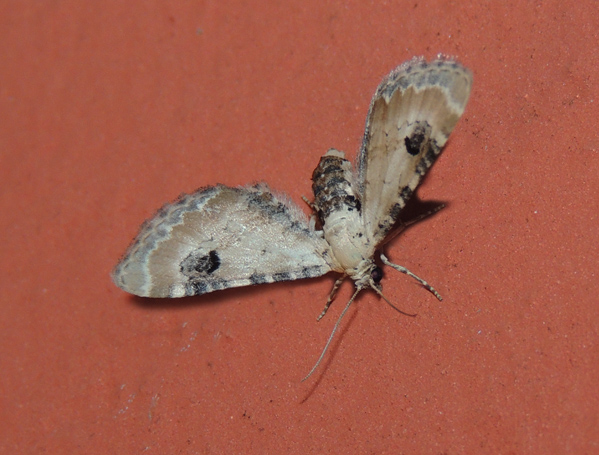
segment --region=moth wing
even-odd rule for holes
[[[288,200],[274,195],[266,185],[238,188],[219,185],[202,189],[162,208],[155,216],[143,225],[140,232],[112,274],[114,283],[126,292],[145,297],[178,297],[198,295],[226,288],[320,276],[330,271],[328,245],[321,235],[310,227],[304,213]]]
[[[362,212],[367,236],[378,245],[396,222],[401,211],[427,171],[439,155],[449,136],[464,111],[471,90],[472,78],[470,71],[454,61],[440,58],[430,63],[421,58],[415,58],[397,67],[381,82],[372,99],[367,119],[364,139],[358,159],[358,183],[362,199]]]

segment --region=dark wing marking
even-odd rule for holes
[[[154,217],[143,225],[139,234],[113,273],[113,280],[120,288],[135,295],[147,297],[177,297],[198,295],[226,288],[320,276],[331,270],[329,263],[329,247],[320,234],[309,227],[306,217],[300,209],[285,198],[274,195],[266,185],[238,188],[219,185],[202,189],[162,208]]]
[[[439,154],[463,112],[470,94],[472,79],[470,71],[454,61],[441,58],[429,63],[420,58],[415,58],[392,71],[379,85],[372,100],[366,124],[365,134],[358,160],[359,186],[362,197],[363,218],[367,235],[378,245],[397,221],[399,213]]]

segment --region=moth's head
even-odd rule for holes
[[[356,289],[374,288],[372,287],[380,288],[379,284],[384,275],[383,270],[378,266],[375,263],[372,259],[363,259],[356,268],[348,273],[355,282]]]
[[[369,275],[368,286],[377,292],[377,293],[382,295],[382,286],[380,283],[384,275],[382,268],[373,263],[373,267],[371,270]]]
[[[379,266],[375,266],[370,272],[370,276],[373,282],[378,285],[382,279],[384,275],[383,271]]]

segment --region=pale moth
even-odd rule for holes
[[[180,297],[198,295],[228,288],[321,276],[332,271],[342,274],[334,285],[320,318],[325,314],[342,281],[348,277],[354,280],[355,291],[340,316],[318,361],[307,377],[311,375],[322,359],[342,318],[360,291],[369,287],[383,297],[381,289],[382,270],[375,262],[375,253],[381,248],[394,226],[400,230],[399,214],[425,174],[437,158],[464,110],[471,91],[472,77],[470,71],[452,59],[441,55],[429,64],[422,58],[414,58],[393,70],[379,85],[371,102],[355,171],[342,152],[332,148],[322,157],[312,176],[314,200],[311,204],[321,230],[287,196],[272,192],[266,184],[234,188],[221,185],[204,187],[165,206],[151,219],[144,223],[141,230],[112,274],[115,285],[128,292],[143,297]],[[392,263],[381,253],[379,257],[383,263],[411,276],[440,299],[439,294],[427,283],[403,267]]]

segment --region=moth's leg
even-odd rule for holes
[[[411,277],[417,281],[426,289],[434,295],[439,301],[443,300],[439,293],[429,284],[424,280],[414,274],[404,267],[390,262],[387,257],[383,253],[380,257],[383,263]]]
[[[345,278],[345,276],[336,280],[332,289],[330,293],[326,304],[321,314],[317,317],[317,321],[320,321],[324,316],[328,310],[331,304],[334,299],[339,288]]]
[[[316,208],[314,203],[310,201],[307,197],[303,196],[302,195],[302,199],[312,210],[316,211]]]
[[[443,209],[445,206],[444,204],[440,204],[440,205],[412,219],[405,222],[399,220],[396,228],[392,232],[387,235],[385,239],[380,245],[381,246],[388,243],[402,232],[408,227],[419,222]]]

